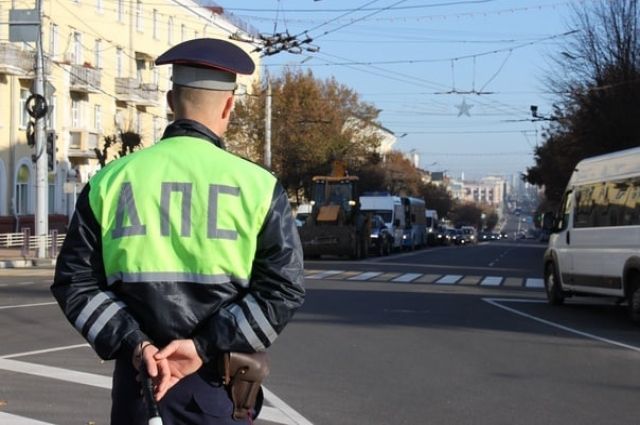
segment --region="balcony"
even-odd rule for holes
[[[71,65],[70,80],[70,90],[75,92],[88,93],[99,93],[101,86],[101,71],[90,67],[86,67],[82,65]]]
[[[0,43],[0,74],[5,74],[24,77],[27,76],[32,76],[36,73],[34,71],[35,63],[35,55],[33,51],[28,50],[24,50],[14,44],[8,43]]]
[[[88,163],[88,160],[97,158],[94,149],[98,147],[99,135],[97,132],[90,132],[92,131],[78,129],[78,130],[70,130],[70,142],[68,152],[68,156],[72,163],[77,164],[84,164]]]
[[[117,100],[134,104],[138,106],[151,106],[149,107],[159,106],[160,93],[157,84],[142,83],[141,81],[135,78],[116,78],[115,81],[116,84],[115,89]]]

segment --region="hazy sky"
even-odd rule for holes
[[[421,167],[434,171],[444,171],[455,177],[477,178],[489,174],[510,174],[522,172],[532,163],[532,150],[540,141],[544,122],[531,122],[530,105],[537,105],[540,115],[550,114],[554,96],[548,93],[543,81],[550,71],[549,55],[564,50],[573,5],[586,7],[594,1],[512,0],[217,0],[218,4],[266,34],[288,31],[294,36],[306,31],[320,51],[297,54],[282,53],[262,58],[269,73],[278,74],[284,65],[309,69],[319,78],[334,76],[339,82],[356,90],[362,98],[381,109],[380,123],[400,137],[394,148],[404,152],[417,151],[420,155]]]

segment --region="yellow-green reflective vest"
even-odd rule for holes
[[[109,284],[118,281],[128,282],[181,281],[201,283],[222,283],[231,281],[247,285],[250,276],[258,235],[270,206],[276,178],[265,169],[223,150],[206,140],[193,137],[180,136],[162,140],[153,146],[131,154],[111,163],[90,180],[90,206],[101,228],[104,267]]]

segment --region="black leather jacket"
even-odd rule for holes
[[[111,359],[130,354],[136,344],[149,339],[161,347],[174,339],[193,338],[199,353],[205,362],[213,360],[217,353],[227,351],[253,352],[266,349],[287,324],[304,300],[302,249],[286,193],[279,183],[275,186],[269,211],[257,239],[257,247],[248,288],[231,282],[211,285],[180,281],[152,281],[125,283],[120,281],[107,286],[102,257],[101,228],[90,207],[88,194],[92,188],[87,184],[77,200],[76,209],[58,259],[53,283],[51,290],[67,318],[90,343],[102,359]],[[223,147],[220,139],[206,127],[194,121],[180,119],[168,127],[162,137],[187,136],[202,138]],[[203,254],[203,260],[212,261],[211,256]]]

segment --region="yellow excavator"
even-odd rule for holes
[[[306,258],[316,258],[323,255],[348,256],[353,259],[359,259],[366,258],[369,250],[371,229],[371,217],[361,212],[357,191],[358,176],[349,176],[343,163],[338,161],[334,163],[332,172],[330,176],[316,176],[312,177],[313,187],[312,211],[305,223],[299,230],[304,252]]]

